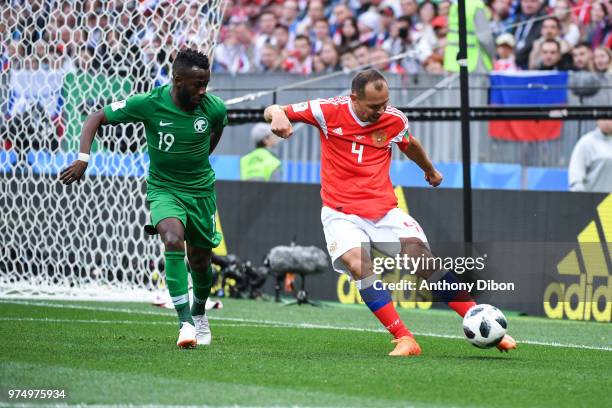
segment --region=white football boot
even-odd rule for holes
[[[195,326],[197,345],[206,345],[204,346],[210,345],[212,340],[212,336],[208,319],[206,315],[195,315],[197,316],[192,316]]]
[[[179,332],[179,336],[177,342],[177,347],[187,349],[190,348],[195,348],[197,345],[196,333],[196,329],[193,325],[188,322],[182,322],[182,324]]]

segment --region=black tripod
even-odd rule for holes
[[[286,306],[308,304],[317,307],[322,306],[317,302],[311,301],[308,297],[308,293],[305,289],[305,273],[297,273],[300,277],[300,288],[296,294],[296,300],[283,304]],[[279,303],[283,301],[280,299],[281,284],[284,280],[286,275],[289,272],[284,272],[276,274],[275,291],[275,302]]]

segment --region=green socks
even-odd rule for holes
[[[207,270],[208,271],[197,273],[192,268],[191,272],[192,276],[194,301],[191,310],[191,315],[194,316],[205,314],[205,305],[211,291],[213,274],[211,264]]]
[[[189,306],[188,283],[188,273],[184,258],[185,254],[182,252],[173,252],[165,251],[165,261],[166,281],[171,298],[177,312],[180,322],[187,322],[194,325]]]

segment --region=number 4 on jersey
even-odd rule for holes
[[[364,145],[357,144],[357,142],[353,142],[352,144],[352,148],[351,152],[358,155],[357,160],[358,164],[362,162],[363,151],[364,149]],[[356,147],[359,146],[359,148]]]

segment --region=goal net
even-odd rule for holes
[[[86,178],[73,186],[62,186],[57,174],[76,157],[82,123],[87,115],[110,103],[169,82],[172,57],[183,47],[197,48],[211,57],[224,14],[225,2],[221,0],[202,1],[154,0],[124,1],[90,0],[84,1],[0,1],[0,102],[3,118],[0,122],[0,296],[102,299],[150,299],[163,282],[162,250],[160,241],[145,234],[142,228],[148,220],[145,191],[145,177],[149,166],[143,125],[104,126],[96,138]]]

